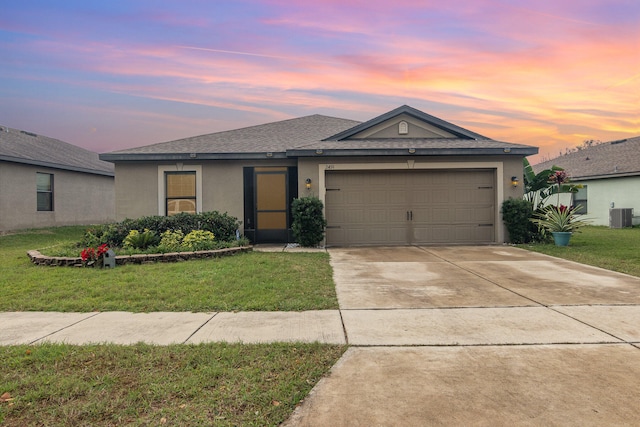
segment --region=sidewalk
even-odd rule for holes
[[[199,343],[217,341],[252,343],[281,342],[316,342],[335,344],[345,344],[346,340],[339,310],[292,312],[183,313],[167,312],[139,313],[117,312],[68,313],[48,312],[0,312],[0,345],[35,344],[47,342],[62,342],[70,344],[103,343],[130,344],[141,342],[160,345]]]

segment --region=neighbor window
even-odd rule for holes
[[[166,192],[166,215],[171,216],[181,212],[192,213],[196,213],[196,171],[189,171],[187,172],[165,172]]]
[[[37,211],[53,211],[53,174],[41,173],[36,173],[37,183]]]
[[[573,206],[581,206],[575,213],[582,214],[587,214],[588,212],[587,186],[586,185],[581,188],[579,188],[577,192],[573,194]]]

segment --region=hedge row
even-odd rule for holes
[[[167,230],[182,231],[185,235],[194,230],[204,230],[212,232],[218,241],[232,241],[236,239],[236,232],[240,225],[238,219],[227,214],[212,211],[196,214],[181,213],[171,216],[149,216],[136,219],[126,219],[121,222],[95,226],[90,228],[86,231],[81,244],[86,247],[95,246],[105,243],[112,247],[122,247],[124,240],[131,230],[150,230],[159,235]]]

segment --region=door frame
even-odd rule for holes
[[[293,235],[291,229],[292,220],[291,209],[291,204],[294,199],[298,197],[298,179],[296,166],[278,166],[274,165],[264,166],[249,166],[243,168],[244,206],[244,235],[253,243],[289,243],[294,241]],[[257,175],[265,173],[284,173],[285,177],[285,187],[287,205],[286,212],[286,220],[287,228],[283,229],[272,229],[262,230],[256,228],[258,212],[257,205]],[[256,171],[256,168],[263,169],[274,168],[273,172],[263,171],[265,170]]]

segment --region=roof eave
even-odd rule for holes
[[[16,157],[0,155],[0,161],[4,161],[26,165],[44,167],[54,169],[70,171],[98,175],[113,177],[116,176],[114,172],[73,166],[67,165],[63,165],[55,163],[29,159],[17,158]]]
[[[603,174],[587,176],[578,177],[572,176],[571,180],[576,182],[581,181],[585,181],[602,179],[619,178],[632,177],[636,176],[640,176],[640,171],[636,171],[634,172],[619,173],[611,174]]]
[[[485,156],[496,155],[525,156],[537,154],[538,149],[534,147],[530,148],[446,148],[432,149],[426,148],[380,149],[293,149],[287,151],[287,157],[327,157],[382,156]]]
[[[245,160],[268,159],[285,159],[289,156],[283,152],[257,152],[253,153],[156,153],[152,154],[148,153],[124,153],[120,154],[114,153],[99,154],[99,158],[104,161],[113,162],[111,163],[130,161],[182,161],[189,160],[193,161],[198,160]]]

